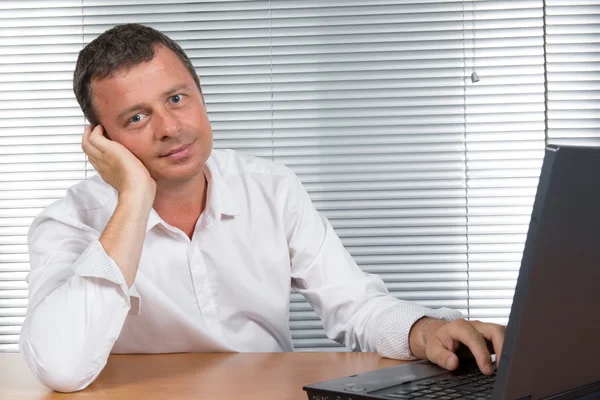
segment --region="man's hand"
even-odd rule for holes
[[[409,337],[411,351],[415,357],[429,360],[448,370],[455,370],[459,364],[459,359],[456,353],[462,344],[468,348],[474,357],[480,369],[484,374],[489,375],[494,373],[490,351],[486,340],[492,343],[493,351],[497,356],[496,361],[498,365],[504,339],[506,327],[499,325],[461,319],[450,322],[428,318],[422,318],[413,325]]]
[[[142,162],[124,146],[105,137],[103,127],[99,125],[94,128],[89,125],[85,130],[82,141],[82,147],[94,167],[105,181],[117,190],[119,197],[117,206],[112,216],[100,237],[99,241],[108,256],[112,258],[120,269],[128,287],[132,286],[138,269],[149,215],[153,206],[156,193],[156,183]]]
[[[156,191],[156,183],[152,178],[143,163],[126,148],[122,145],[105,137],[102,125],[98,125],[95,127],[88,125],[84,132],[82,140],[82,149],[87,155],[91,163],[101,176],[103,180],[115,188],[120,195],[126,193],[137,192],[142,194],[147,199],[153,202]]]

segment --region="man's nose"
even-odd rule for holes
[[[181,124],[179,119],[175,113],[168,109],[164,109],[163,111],[158,113],[159,124],[157,127],[157,131],[158,139],[163,139],[161,138],[168,137],[177,136],[181,128]]]

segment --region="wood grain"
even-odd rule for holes
[[[96,381],[83,391],[69,394],[56,393],[42,385],[33,375],[19,354],[10,353],[0,354],[0,399],[13,400],[96,399],[118,399],[137,400],[160,399],[187,399],[202,400],[206,399],[287,400],[304,400],[308,398],[302,389],[302,385],[400,364],[400,361],[380,358],[376,353],[196,353],[149,355],[111,355],[105,368]]]

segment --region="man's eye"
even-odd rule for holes
[[[143,117],[142,114],[136,114],[130,118],[128,122],[131,123],[137,123],[141,121]]]
[[[178,94],[179,95],[175,95],[171,97],[171,102],[177,104],[175,103],[179,103],[182,99],[182,96]]]

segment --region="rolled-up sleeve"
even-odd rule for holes
[[[323,321],[324,329],[327,336],[354,351],[376,351],[382,356],[400,359],[412,359],[408,340],[411,327],[419,319],[426,316],[450,321],[463,316],[459,312],[445,308],[434,310],[406,301],[400,300],[389,294],[381,277],[363,272],[345,248],[328,220],[315,209],[306,191],[297,177],[289,170],[288,177],[288,185],[283,196],[284,224],[290,252],[292,281],[292,287],[306,298]]]
[[[66,392],[81,390],[94,381],[105,365],[109,354],[121,330],[130,307],[130,291],[120,270],[98,241],[99,233],[74,221],[42,214],[34,220],[28,235],[31,271],[27,278],[29,286],[29,298],[27,314],[21,330],[20,351],[34,374],[47,386],[57,391]]]

